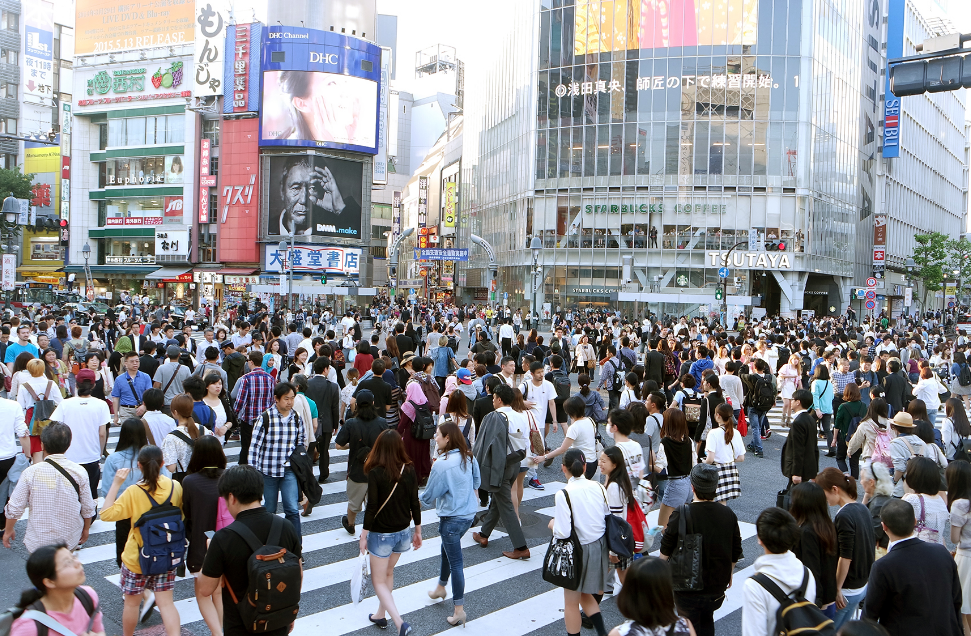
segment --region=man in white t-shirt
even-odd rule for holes
[[[505,356],[500,362],[500,372],[497,376],[506,383],[511,388],[515,388],[514,381],[515,368],[516,366],[515,359],[509,356]]]
[[[164,395],[161,389],[152,389],[146,390],[143,396],[143,400],[146,410],[143,419],[148,423],[149,429],[152,433],[152,438],[148,441],[161,448],[166,436],[176,428],[176,423],[174,419],[161,411],[164,403]]]
[[[515,333],[512,325],[510,319],[504,319],[499,328],[498,337],[500,341],[501,349],[503,356],[509,355]]]
[[[557,431],[555,398],[556,392],[553,384],[545,379],[545,365],[539,361],[534,361],[530,366],[530,377],[519,386],[523,395],[525,404],[534,417],[537,427],[543,426],[544,431],[543,435],[544,441],[549,432],[549,425],[546,421],[548,412],[551,416],[553,432]],[[527,486],[539,490],[545,490],[544,486],[539,482],[536,467],[530,464],[525,481]]]
[[[97,500],[97,488],[100,481],[100,459],[107,440],[107,426],[112,419],[106,401],[90,397],[95,384],[95,373],[88,369],[82,369],[77,374],[76,383],[78,396],[64,400],[55,408],[50,421],[62,422],[71,429],[71,443],[65,454],[66,458],[82,466],[88,474],[92,498]]]

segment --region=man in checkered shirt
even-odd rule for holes
[[[269,512],[275,513],[277,498],[281,494],[285,516],[293,525],[297,535],[301,537],[301,526],[299,513],[300,487],[296,475],[290,466],[289,458],[297,446],[306,446],[306,430],[299,416],[293,409],[297,389],[289,383],[285,382],[276,385],[272,395],[275,403],[255,421],[249,452],[252,464],[263,476],[264,486],[264,504]]]
[[[234,409],[239,419],[241,448],[239,459],[240,464],[248,464],[251,439],[254,425],[269,408],[273,405],[275,381],[261,366],[263,354],[257,351],[251,351],[248,356],[251,371],[239,378],[237,385]]]
[[[847,358],[842,358],[838,361],[836,370],[831,373],[831,380],[834,386],[834,413],[842,401],[842,397],[845,389],[848,384],[856,382],[856,374],[850,371],[850,364]]]

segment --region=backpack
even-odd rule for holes
[[[618,357],[619,357],[625,370],[629,372],[635,365],[635,361],[630,359],[621,352]]]
[[[675,358],[671,355],[664,354],[664,372],[665,376],[676,376],[678,371],[676,362]]]
[[[453,352],[457,353],[458,345],[458,341],[454,335],[447,335],[447,346],[453,350]]]
[[[33,406],[27,410],[26,419],[29,429],[29,434],[33,436],[40,436],[42,432],[47,426],[51,424],[51,417],[57,406],[50,397],[54,388],[54,382],[49,380],[44,392],[41,398],[39,398],[29,383],[23,383],[22,388],[26,389],[31,396],[35,401]]]
[[[337,371],[342,370],[346,367],[343,351],[339,347],[333,346],[332,357],[332,365]]]
[[[622,391],[625,383],[626,373],[623,369],[623,364],[619,367],[616,366],[612,359],[608,362],[614,368],[613,379],[611,390],[618,393]]]
[[[139,531],[143,544],[139,552],[139,563],[143,575],[149,576],[167,573],[183,565],[187,547],[186,531],[180,508],[171,504],[171,500],[175,489],[173,483],[169,494],[164,502],[160,504],[144,489],[139,488],[151,502],[152,508],[140,516],[133,526]]]
[[[752,395],[751,406],[761,412],[767,412],[774,407],[776,399],[776,393],[772,386],[771,380],[764,376],[759,376],[755,383]]]
[[[809,569],[804,567],[804,578],[800,587],[787,594],[773,581],[767,575],[760,573],[750,577],[768,592],[780,603],[776,613],[776,622],[773,634],[781,636],[787,636],[797,634],[801,636],[834,636],[836,632],[833,620],[829,619],[815,604],[805,598],[806,589],[808,585]]]
[[[436,427],[432,412],[427,403],[419,405],[410,400],[407,402],[411,404],[415,411],[415,415],[412,422],[410,431],[413,438],[420,441],[431,440],[435,436]]]
[[[564,401],[570,397],[571,387],[571,382],[569,377],[562,371],[552,372],[553,379],[552,383],[555,389],[557,400]]]
[[[248,580],[246,594],[241,600],[237,599],[231,585],[227,586],[234,603],[236,604],[246,630],[253,633],[272,631],[289,626],[296,619],[299,609],[302,573],[300,560],[295,554],[280,546],[284,523],[289,522],[272,514],[270,533],[264,545],[247,526],[236,520],[226,528],[242,538],[253,552],[247,559]]]
[[[873,450],[871,457],[871,462],[876,461],[884,464],[888,469],[892,476],[894,471],[893,462],[890,453],[890,445],[892,440],[889,428],[881,428],[877,427]]]
[[[13,621],[21,617],[33,620],[36,624],[37,636],[47,636],[52,628],[59,634],[65,627],[48,615],[42,602],[38,600],[22,611],[16,608],[0,613],[0,635],[9,636]],[[81,603],[89,618],[88,632],[90,630],[94,620],[100,609],[94,603],[93,599],[88,592],[81,587],[76,587],[73,594]]]
[[[966,363],[959,364],[958,382],[960,386],[967,386],[971,385],[971,367]]]
[[[699,393],[692,389],[683,389],[684,393],[684,397],[682,400],[681,405],[688,423],[696,423],[700,422],[701,416],[701,411],[703,399]],[[693,391],[689,397],[687,391]]]

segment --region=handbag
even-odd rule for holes
[[[780,508],[784,510],[788,510],[790,505],[790,485],[785,488],[777,492],[777,498],[776,507]]]
[[[529,442],[533,455],[543,455],[546,451],[541,434],[539,433],[537,425],[531,411],[526,411],[529,423]]]
[[[609,505],[607,502],[605,489],[601,486],[601,491],[608,509],[605,519],[605,533],[608,549],[622,559],[628,559],[632,557],[635,552],[635,541],[632,527],[627,521],[615,515],[609,511]]]
[[[917,537],[922,541],[936,543],[939,535],[939,531],[926,525],[925,514],[925,504],[923,495],[918,495],[920,504],[920,515],[917,521],[916,526]]]
[[[671,555],[669,561],[672,571],[673,590],[678,591],[701,591],[704,587],[702,572],[702,534],[687,534],[689,510],[687,505],[681,505],[679,509],[679,524],[678,539],[675,550]]]
[[[353,604],[358,604],[366,595],[368,585],[370,580],[369,559],[367,553],[361,553],[355,563],[350,580],[350,593]]]
[[[635,553],[642,553],[644,546],[644,541],[649,525],[645,515],[640,505],[628,504],[627,509],[627,520],[631,527],[633,532]]]
[[[579,588],[581,580],[582,547],[577,536],[575,525],[572,521],[573,513],[568,491],[562,490],[571,513],[571,535],[565,539],[559,539],[552,537],[543,561],[542,572],[542,579],[556,586],[573,591]]]
[[[748,430],[747,425],[747,421],[744,409],[740,409],[739,416],[736,428],[740,434],[743,438],[747,437]]]

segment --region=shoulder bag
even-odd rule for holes
[[[542,564],[542,579],[556,586],[573,591],[579,588],[581,580],[582,548],[576,532],[571,502],[567,490],[562,490],[571,514],[571,535],[565,539],[559,539],[552,537]]]
[[[702,572],[702,534],[687,534],[689,508],[686,504],[679,507],[679,529],[677,545],[669,560],[672,570],[673,590],[678,591],[701,591],[704,587]]]
[[[406,464],[403,464],[400,471],[399,476],[399,480],[395,482],[391,491],[386,499],[375,514],[375,518],[377,517],[390,500],[394,493],[397,487],[401,480],[400,477],[403,476],[403,472]]]
[[[608,509],[605,518],[605,533],[608,549],[621,559],[628,559],[632,557],[635,552],[635,543],[633,531],[631,524],[610,512],[605,490],[601,485],[600,487],[603,497]]]

